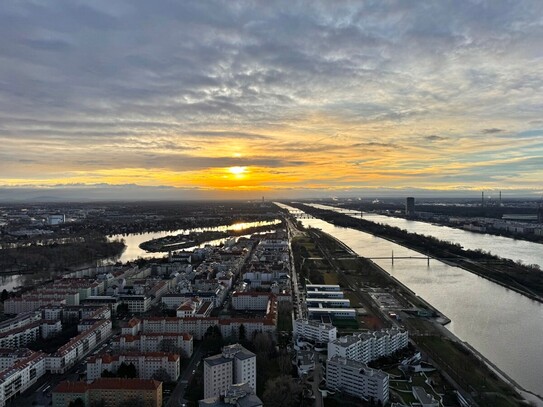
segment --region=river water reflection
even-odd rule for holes
[[[119,240],[124,239],[126,248],[120,257],[116,258],[116,261],[125,262],[132,261],[141,258],[163,257],[164,253],[158,252],[147,252],[139,247],[140,244],[147,241],[164,237],[182,234],[186,235],[192,232],[217,231],[239,231],[254,227],[278,225],[281,221],[277,219],[272,221],[263,221],[255,222],[237,223],[230,225],[223,225],[214,227],[183,229],[172,231],[163,231],[143,233],[139,234],[113,235],[108,237],[109,240]],[[208,244],[217,245],[224,243],[225,239],[218,239],[213,241],[203,243],[197,246],[184,249],[188,250]]]
[[[396,260],[393,266],[390,260],[375,260],[376,263],[452,320],[447,327],[457,336],[471,345],[527,390],[543,395],[543,304],[532,300],[462,269],[434,260],[427,266],[426,260]],[[354,229],[338,227],[318,219],[300,219],[303,225],[318,228],[340,240],[360,255],[366,257],[390,257],[392,250],[395,256],[420,256],[420,254],[388,241]],[[279,203],[282,207],[299,212],[298,210]]]
[[[516,261],[520,260],[525,264],[538,264],[543,270],[543,244],[520,240],[499,236],[466,231],[461,229],[437,225],[425,222],[416,221],[364,212],[363,219],[374,222],[392,226],[409,231],[407,232],[433,236],[441,240],[445,240],[454,243],[458,243],[466,249],[475,250],[479,249],[490,252],[503,258],[511,259]],[[346,212],[346,210],[330,206],[314,204],[314,207],[342,212]],[[353,217],[361,218],[359,215]]]

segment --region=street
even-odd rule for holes
[[[187,400],[184,399],[185,391],[193,376],[193,372],[197,369],[199,363],[202,359],[203,350],[202,348],[203,344],[201,341],[198,346],[194,349],[193,354],[188,364],[182,372],[179,378],[178,383],[174,390],[173,390],[167,403],[165,407],[181,407],[187,403]]]

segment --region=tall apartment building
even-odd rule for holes
[[[415,198],[413,197],[407,197],[406,199],[405,210],[405,214],[407,217],[411,217],[415,215]]]
[[[327,361],[326,376],[326,384],[329,389],[338,390],[354,396],[367,400],[380,401],[383,405],[386,404],[389,398],[389,376],[385,373],[379,370],[368,368],[366,364],[340,357],[334,356]]]
[[[296,338],[310,340],[316,342],[329,343],[327,342],[334,341],[337,337],[337,328],[331,324],[327,324],[317,321],[302,319],[297,319],[294,324],[294,337]]]
[[[408,332],[404,330],[396,328],[379,331],[370,331],[341,337],[328,343],[328,358],[337,356],[364,363],[368,363],[381,357],[389,355],[408,346]]]
[[[256,392],[256,355],[238,344],[223,347],[222,353],[204,359],[204,398],[208,398],[218,396],[225,393],[233,384],[246,383]]]

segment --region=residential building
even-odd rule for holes
[[[61,347],[53,354],[47,356],[47,369],[52,373],[65,373],[68,369],[79,361],[95,347],[112,334],[112,324],[110,320],[101,320],[96,322],[88,329],[73,338],[66,344]]]
[[[234,292],[232,295],[232,307],[237,310],[266,311],[270,303],[273,299],[273,295],[267,292],[259,292],[255,291],[253,292]]]
[[[142,405],[145,407],[162,407],[163,402],[162,397],[162,383],[155,380],[118,378],[101,378],[95,380],[91,383],[81,382],[74,382],[62,381],[53,391],[53,407],[62,407],[67,406],[72,401],[81,398],[86,406],[100,405],[104,407],[118,407],[134,400],[135,405]]]
[[[341,289],[339,285],[326,285],[316,284],[307,284],[306,287],[306,291],[325,291],[330,292],[328,291],[337,292],[341,292]]]
[[[4,354],[2,363],[3,367],[0,373],[0,407],[2,407],[17,397],[23,392],[35,384],[38,379],[46,373],[46,355],[41,352],[35,352],[24,350],[24,351],[10,357]]]
[[[193,353],[193,339],[192,335],[185,333],[143,333],[135,335],[122,335],[114,339],[113,344],[116,350],[123,352],[126,351],[153,352],[165,351],[172,352],[177,352],[184,358],[190,358]]]
[[[132,364],[136,367],[137,377],[143,379],[152,379],[155,375],[161,371],[165,371],[170,378],[170,381],[176,381],[180,373],[180,359],[179,354],[160,352],[147,352],[143,353],[135,352],[123,353],[116,355],[104,354],[90,357],[87,362],[87,382],[101,377],[102,373],[106,370],[115,374],[122,363],[127,365]]]
[[[152,297],[142,294],[143,295],[129,294],[119,295],[119,301],[128,306],[128,311],[132,313],[144,313],[148,311],[151,307],[152,301]]]
[[[246,383],[237,384],[231,385],[225,393],[220,396],[216,396],[204,399],[199,401],[199,407],[263,407],[263,402],[256,395],[253,389]]]
[[[328,343],[328,358],[337,356],[364,363],[368,363],[381,357],[389,355],[408,346],[408,332],[404,330],[396,328],[391,329],[378,331],[368,331],[361,333],[341,337]]]
[[[322,323],[322,322],[304,319],[297,319],[294,324],[294,330],[293,334],[295,338],[306,339],[315,342],[327,343],[336,339],[337,337],[337,328],[330,324]]]
[[[233,384],[246,383],[256,392],[256,355],[238,344],[223,347],[222,353],[208,358],[204,359],[204,397],[207,398],[219,396],[225,393]]]
[[[326,375],[326,385],[329,389],[338,390],[356,397],[359,397],[365,400],[372,400],[376,402],[380,401],[383,405],[387,403],[389,398],[389,376],[385,373],[379,370],[368,368],[366,364],[340,357],[335,356],[327,360]]]

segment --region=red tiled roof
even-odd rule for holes
[[[155,390],[159,388],[162,384],[161,382],[154,380],[137,379],[115,378],[100,378],[95,380],[89,385],[89,389],[102,389],[123,390],[127,389],[136,390]]]
[[[85,393],[88,389],[88,384],[85,382],[76,382],[62,381],[64,382],[60,382],[54,389],[53,392],[56,393]]]

